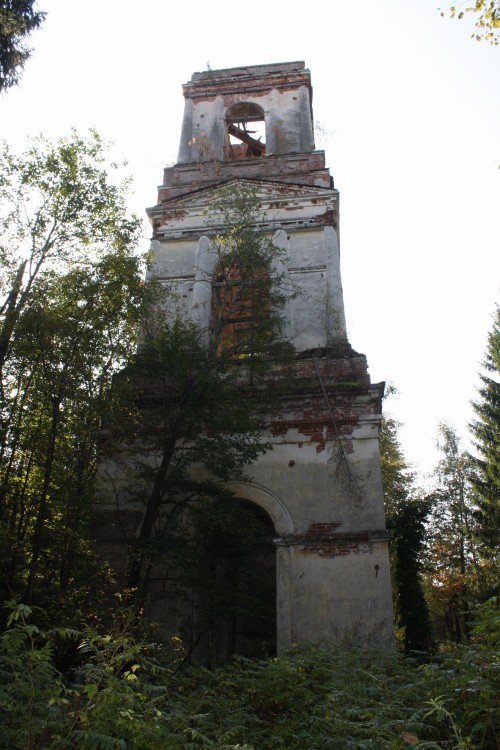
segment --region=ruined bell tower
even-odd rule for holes
[[[272,523],[276,562],[276,627],[278,648],[294,640],[330,640],[348,633],[391,646],[393,635],[391,591],[378,442],[383,384],[371,384],[365,356],[354,351],[347,340],[339,256],[339,196],[325,163],[324,151],[315,150],[310,73],[301,61],[195,73],[184,87],[185,107],[177,165],[165,169],[157,205],[147,210],[153,229],[153,275],[166,285],[175,285],[184,314],[209,336],[212,290],[209,280],[216,262],[206,227],[206,211],[215,190],[250,184],[259,198],[262,214],[257,230],[268,234],[279,249],[284,272],[298,291],[283,308],[283,335],[294,345],[297,382],[291,391],[263,407],[263,433],[274,447],[246,470],[246,479],[228,483],[237,498],[257,506]]]
[[[217,547],[240,554],[253,522],[265,531],[265,541],[245,563],[245,578],[235,573],[234,557],[205,566],[208,576],[226,576],[241,596],[255,588],[258,617],[251,610],[222,616],[210,632],[200,625],[199,588],[183,589],[180,601],[175,601],[176,571],[151,568],[146,615],[159,623],[163,634],[180,633],[193,648],[193,656],[221,664],[233,653],[263,657],[294,641],[335,641],[348,636],[386,648],[393,645],[392,599],[379,453],[379,431],[384,383],[371,384],[365,356],[353,350],[346,333],[339,250],[339,196],[325,163],[324,152],[314,149],[311,78],[302,61],[195,73],[184,87],[185,107],[177,165],[165,169],[156,205],[147,210],[153,228],[151,276],[176,293],[164,302],[192,324],[206,346],[221,340],[214,335],[214,309],[220,309],[220,256],[216,251],[217,232],[210,220],[218,197],[251,193],[258,206],[258,218],[252,218],[252,236],[267,237],[271,262],[288,291],[279,310],[280,337],[293,346],[292,377],[282,380],[278,389],[254,389],[254,400],[263,441],[273,447],[223,486],[231,491],[231,509],[247,513],[238,528],[239,542],[227,539]],[[142,478],[133,488],[127,468],[134,462],[134,451],[142,454],[149,438],[143,428],[146,443],[123,446],[120,456],[101,461],[97,528],[99,553],[115,568],[119,585],[126,586],[135,542],[144,538],[145,506]],[[161,410],[154,391],[138,384],[138,403],[144,421],[154,425]],[[248,323],[238,316],[230,321],[230,335],[236,339]],[[245,368],[245,357],[255,356],[255,349],[246,349],[233,366]],[[272,307],[269,296],[263,303],[264,319]],[[157,541],[167,547],[171,542],[158,531]],[[149,463],[159,460],[150,449]],[[273,366],[263,359],[268,374]]]

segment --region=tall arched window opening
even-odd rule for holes
[[[229,258],[220,263],[214,275],[212,283],[212,300],[211,323],[212,339],[219,352],[229,352],[237,356],[260,355],[269,337],[270,284],[269,273],[265,262],[255,268],[244,266],[236,259]]]
[[[264,111],[259,105],[247,102],[241,102],[233,105],[226,111],[224,154],[226,159],[237,159],[261,157],[266,155]]]

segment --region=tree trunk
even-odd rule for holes
[[[44,531],[44,526],[46,517],[48,494],[51,481],[53,461],[54,461],[56,441],[59,421],[61,398],[54,397],[52,400],[52,416],[48,447],[47,452],[42,489],[40,495],[39,508],[32,540],[32,556],[30,565],[26,599],[28,605],[32,602],[34,582],[38,568],[38,563],[43,541]]]

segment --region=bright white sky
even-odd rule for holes
[[[52,138],[93,127],[115,143],[115,154],[127,161],[135,181],[134,210],[141,215],[145,206],[154,205],[163,165],[176,159],[183,108],[182,86],[194,71],[304,59],[313,76],[315,118],[330,135],[323,147],[341,197],[341,255],[348,330],[354,348],[367,354],[372,380],[393,382],[401,393],[385,406],[403,425],[401,439],[407,458],[421,474],[432,470],[437,458],[434,446],[438,421],[447,420],[465,436],[493,311],[499,298],[500,264],[498,233],[500,206],[500,49],[471,40],[472,17],[458,22],[439,17],[439,0],[317,0],[312,5],[294,0],[177,3],[164,0],[40,0],[38,5],[49,13],[43,28],[30,39],[35,52],[26,69],[20,87],[0,98],[0,134],[14,146],[22,147],[27,136],[41,133]]]

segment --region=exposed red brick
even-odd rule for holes
[[[328,522],[318,523],[310,524],[305,534],[295,536],[303,543],[302,552],[307,553],[313,553],[323,557],[332,557],[346,556],[350,554],[373,554],[373,543],[369,541],[368,532],[352,533],[340,533],[335,531],[342,525],[336,522]]]

